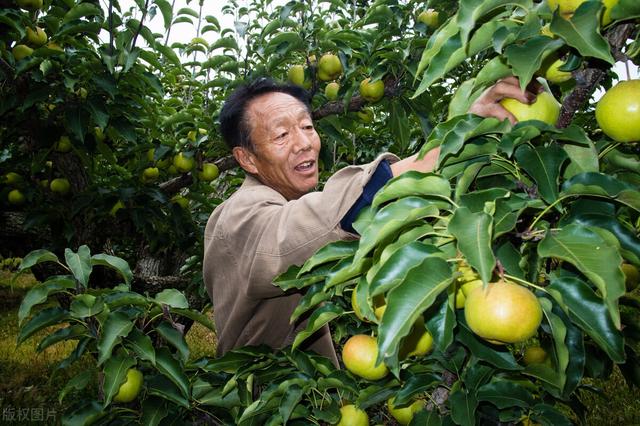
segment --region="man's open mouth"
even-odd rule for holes
[[[311,160],[300,163],[295,168],[296,171],[303,172],[313,169],[314,165],[315,165],[315,161]]]

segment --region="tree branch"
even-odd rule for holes
[[[343,100],[329,102],[321,106],[312,112],[312,119],[317,120],[330,115],[341,114],[345,111],[345,105]],[[386,97],[391,98],[399,96],[402,91],[400,81],[391,77],[389,77],[384,80],[385,89],[384,87],[384,93]],[[355,96],[351,98],[346,111],[361,111],[367,103],[361,96]]]
[[[585,102],[589,100],[592,94],[597,87],[609,68],[609,64],[591,60],[586,68],[577,70],[572,73],[576,83],[576,87],[565,99],[563,103],[557,125],[558,128],[566,128],[571,122],[576,112]],[[634,24],[621,24],[615,26],[606,32],[605,36],[610,44],[613,57],[619,61],[628,59],[623,50],[626,42],[632,35],[634,28]]]
[[[12,79],[14,76],[14,70],[12,66],[2,58],[0,56],[0,68],[2,68],[7,75],[8,79]]]

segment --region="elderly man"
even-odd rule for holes
[[[239,88],[226,100],[220,116],[221,133],[238,163],[247,174],[241,188],[214,210],[206,225],[203,273],[205,286],[213,301],[219,355],[239,346],[265,344],[278,349],[292,343],[297,332],[304,326],[303,322],[291,324],[289,320],[302,295],[294,292],[284,292],[272,284],[273,279],[293,264],[300,265],[316,251],[329,242],[358,238],[351,225],[359,211],[368,205],[377,191],[391,178],[409,170],[428,172],[433,170],[439,152],[436,148],[419,160],[416,155],[402,159],[390,154],[382,154],[372,163],[344,168],[332,176],[321,191],[315,190],[318,183],[318,159],[321,143],[312,121],[308,94],[297,86],[277,84],[269,79],[262,79]],[[511,97],[527,103],[535,100],[535,94],[520,91],[517,80],[511,77],[498,83],[484,93],[472,106],[470,112],[515,121],[514,117],[500,106],[499,99]],[[328,357],[337,365],[337,361],[329,330],[325,327],[308,339],[306,348]]]

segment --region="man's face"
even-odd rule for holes
[[[304,104],[287,93],[273,92],[258,97],[249,103],[247,114],[251,130],[251,140],[254,147],[253,152],[245,151],[250,160],[249,172],[254,174],[265,184],[281,193],[288,200],[296,199],[313,190],[318,182],[318,159],[320,147],[320,139],[313,126],[311,117]]]

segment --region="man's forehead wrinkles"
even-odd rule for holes
[[[302,106],[297,106],[293,107],[290,105],[273,105],[264,104],[260,105],[256,105],[252,108],[253,118],[264,122],[262,123],[268,126],[275,126],[287,121],[292,118],[298,119],[310,117],[307,109]]]

